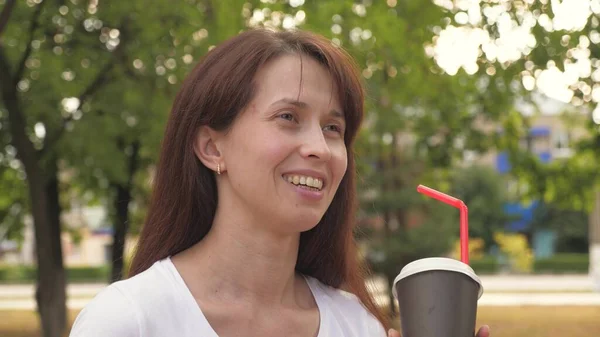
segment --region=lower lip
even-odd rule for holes
[[[286,180],[283,180],[288,184],[301,196],[307,199],[311,200],[315,200],[317,201],[322,199],[324,195],[323,190],[318,191],[310,190],[300,187],[291,183]]]

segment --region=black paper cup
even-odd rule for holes
[[[399,304],[400,314],[401,332],[403,337],[473,337],[475,333],[477,302],[483,293],[483,288],[480,280],[471,267],[460,261],[454,259],[437,257],[417,260],[405,266],[395,280],[392,291]]]

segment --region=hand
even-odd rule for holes
[[[490,337],[490,331],[489,326],[485,325],[479,329],[479,330],[476,336],[477,337]],[[391,329],[388,332],[388,337],[401,337],[400,333],[397,330]]]

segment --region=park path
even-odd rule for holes
[[[593,292],[593,283],[590,277],[586,275],[535,275],[529,276],[496,275],[481,277],[485,292],[478,302],[479,306],[515,306],[526,305],[549,306],[565,305],[572,306],[600,306],[600,292]],[[35,310],[34,291],[34,285],[29,284],[21,285],[0,285],[0,310]],[[67,304],[70,309],[81,309],[100,291],[106,287],[106,283],[93,283],[89,284],[70,284],[67,288],[68,299]],[[379,278],[374,278],[372,290],[376,297],[377,303],[386,304],[388,299],[385,293],[385,282]]]

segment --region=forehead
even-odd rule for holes
[[[337,87],[327,68],[311,57],[306,55],[284,55],[271,60],[258,71],[255,77],[255,83],[257,90],[254,104],[259,105],[270,104],[285,98],[298,100],[306,103],[314,108],[323,108],[334,109],[340,111],[341,107],[337,95]]]

